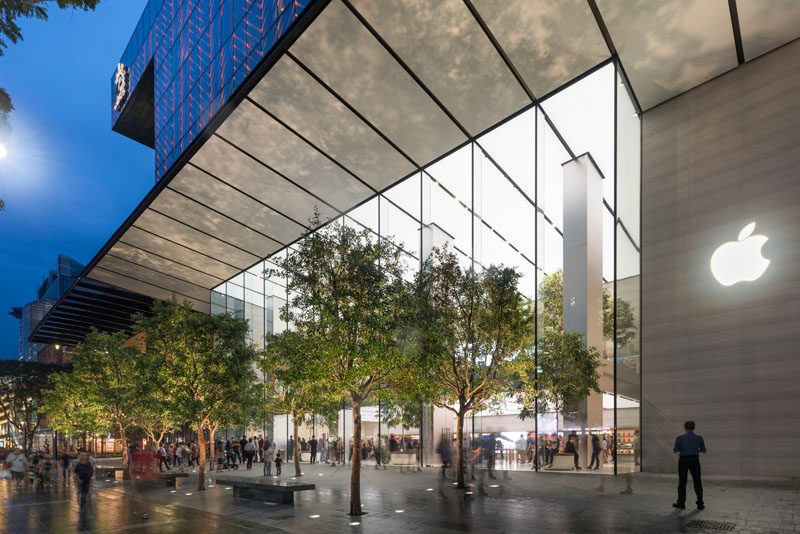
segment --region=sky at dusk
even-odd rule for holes
[[[8,314],[13,306],[21,306],[35,299],[38,287],[49,270],[57,268],[57,254],[66,254],[85,264],[96,254],[154,184],[153,151],[111,130],[111,75],[146,4],[146,0],[102,0],[94,12],[59,10],[51,3],[49,21],[20,20],[24,41],[9,46],[0,60],[0,85],[10,93],[15,109],[9,117],[13,131],[6,143],[8,155],[0,161],[0,196],[7,204],[0,216],[0,358],[17,358],[19,321]]]

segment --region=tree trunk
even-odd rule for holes
[[[122,456],[122,460],[123,480],[129,480],[131,479],[128,460],[128,449],[127,444],[125,427],[118,425],[120,433],[121,448]]]
[[[456,458],[457,487],[462,489],[466,488],[465,481],[466,462],[463,439],[464,410],[459,409],[457,416],[457,435]]]
[[[294,437],[293,444],[293,454],[295,470],[295,476],[300,478],[301,474],[300,460],[299,439],[299,425],[297,416],[297,412],[292,412],[293,422],[293,433]]]
[[[351,472],[351,489],[350,510],[349,515],[354,516],[358,516],[362,515],[360,496],[360,476],[361,454],[361,423],[360,402],[352,402],[353,416],[353,454]]]
[[[205,490],[205,475],[206,459],[205,428],[205,424],[201,423],[198,426],[198,479],[197,490],[201,491]],[[212,435],[210,439],[214,439]]]

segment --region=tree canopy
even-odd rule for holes
[[[360,490],[361,404],[377,389],[397,389],[408,380],[410,363],[399,342],[404,312],[409,301],[408,283],[404,280],[405,268],[402,251],[390,240],[376,237],[368,230],[359,231],[340,221],[336,221],[302,239],[285,257],[276,261],[278,274],[286,277],[290,298],[281,316],[312,342],[313,350],[308,356],[315,359],[320,381],[334,394],[346,397],[353,407],[353,467],[351,475],[350,515],[361,515]],[[320,220],[316,218],[309,222],[311,227],[319,226]]]
[[[516,368],[514,362],[518,359],[527,359],[534,340],[534,319],[533,306],[517,289],[521,275],[515,269],[492,265],[483,270],[463,269],[454,253],[437,249],[424,263],[415,280],[414,294],[415,300],[414,324],[418,335],[417,378],[426,385],[427,396],[435,405],[450,411],[457,416],[457,485],[464,488],[464,446],[463,431],[464,419],[469,411],[480,410],[511,388]]]
[[[248,325],[245,320],[226,315],[211,315],[195,312],[188,303],[178,303],[174,298],[169,301],[155,301],[150,317],[140,314],[135,317],[134,330],[143,332],[148,373],[180,421],[189,421],[203,442],[206,430],[212,440],[216,430],[231,420],[238,407],[250,406],[256,394],[256,385],[254,367],[257,357],[256,349],[247,342]],[[205,447],[200,444],[199,455],[198,490],[204,490]]]
[[[28,453],[32,444],[35,433],[41,426],[43,419],[43,412],[42,405],[46,392],[52,385],[52,379],[55,373],[70,368],[61,365],[40,363],[31,361],[3,360],[0,364],[0,411],[12,427],[21,435],[22,449]]]

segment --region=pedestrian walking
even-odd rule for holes
[[[65,450],[60,457],[61,465],[62,479],[66,482],[69,477],[71,461],[71,455]]]
[[[282,460],[280,454],[280,452],[278,452],[275,457],[276,476],[281,476]]]
[[[263,463],[264,461],[263,474],[265,476],[271,476],[271,469],[272,463],[275,457],[275,451],[271,444],[272,443],[265,443],[265,447],[267,447],[263,454]]]
[[[594,434],[591,435],[592,454],[590,463],[587,469],[592,470],[593,465],[595,471],[598,471],[600,466],[600,454],[603,450],[598,436]]]
[[[10,453],[6,459],[6,463],[17,488],[20,486],[24,480],[28,462],[27,458],[25,457],[20,448],[15,448],[11,454]]]
[[[77,479],[79,494],[79,502],[80,508],[82,511],[85,507],[90,487],[91,480],[94,475],[94,468],[89,459],[87,452],[81,452],[78,457],[78,460],[74,468],[74,473]]]
[[[158,459],[159,471],[163,471],[162,465],[167,467],[168,472],[170,469],[166,447],[162,444],[159,448],[157,452]]]
[[[673,451],[679,455],[678,468],[679,479],[678,490],[678,501],[672,506],[679,509],[685,509],[686,493],[686,487],[688,480],[688,473],[691,473],[696,497],[697,510],[705,509],[703,498],[703,491],[701,479],[701,470],[699,458],[699,453],[706,453],[705,443],[701,436],[694,434],[695,421],[687,421],[683,424],[686,432],[676,438]]]

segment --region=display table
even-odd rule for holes
[[[416,453],[412,452],[392,452],[390,456],[389,465],[407,466],[416,466],[417,462]]]

